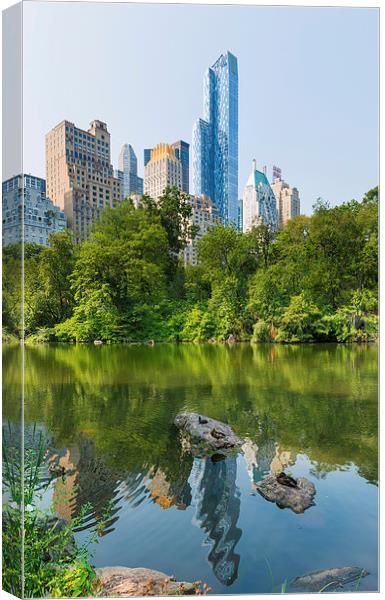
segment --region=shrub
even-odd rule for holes
[[[291,298],[289,306],[283,310],[281,316],[278,321],[278,333],[275,341],[294,343],[299,342],[309,342],[320,338],[327,333],[325,325],[322,320],[322,314],[319,308],[309,300],[303,292]]]
[[[377,310],[377,297],[372,291],[365,289],[353,291],[348,304],[339,308],[334,314],[326,318],[329,327],[338,342],[366,342],[378,337],[378,316],[373,312]]]
[[[41,344],[45,343],[54,342],[58,339],[54,328],[39,328],[36,333],[26,337],[25,342],[27,344]]]
[[[271,324],[261,320],[254,324],[253,331],[252,342],[268,342],[272,341],[271,338]]]

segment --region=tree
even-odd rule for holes
[[[131,201],[125,201],[115,209],[105,209],[94,229],[90,242],[84,242],[80,247],[75,267],[71,276],[72,288],[77,306],[76,313],[79,318],[72,323],[81,327],[80,315],[88,314],[88,308],[96,302],[100,303],[101,298],[95,293],[102,289],[106,291],[103,297],[104,306],[108,295],[109,313],[114,315],[114,327],[121,326],[120,330],[124,335],[124,327],[130,329],[130,322],[134,319],[140,337],[141,318],[145,319],[149,307],[159,304],[166,298],[166,275],[168,246],[167,235],[162,225],[158,214],[143,207],[135,208]]]
[[[147,196],[142,197],[142,203],[152,215],[159,216],[160,222],[167,234],[168,246],[168,263],[167,274],[170,281],[174,280],[178,266],[179,260],[179,255],[189,239],[194,239],[198,228],[191,223],[192,208],[189,199],[189,195],[175,187],[168,187],[163,192],[157,202]]]
[[[246,235],[249,241],[251,250],[255,255],[257,263],[262,265],[266,269],[271,259],[273,247],[273,243],[275,239],[275,233],[271,226],[262,222],[251,229]]]

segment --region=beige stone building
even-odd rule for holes
[[[174,147],[168,144],[160,143],[151,150],[151,158],[145,167],[144,184],[144,193],[155,200],[159,198],[167,187],[176,187],[182,191],[182,163],[176,156]]]
[[[46,171],[47,195],[67,214],[67,225],[72,229],[75,243],[81,242],[88,238],[92,224],[98,219],[102,210],[108,206],[115,207],[122,199],[121,182],[114,175],[111,159],[110,134],[107,129],[107,125],[99,120],[92,121],[88,130],[82,130],[69,121],[64,120],[51,130],[46,136]]]
[[[298,189],[294,187],[290,187],[287,183],[280,178],[276,178],[271,186],[275,195],[277,204],[278,214],[278,223],[280,230],[291,219],[299,215],[300,213],[300,199]]]
[[[184,264],[197,264],[198,260],[197,254],[196,243],[207,231],[211,227],[224,222],[219,212],[209,197],[205,195],[199,196],[190,196],[189,198],[192,209],[192,213],[190,219],[191,224],[197,226],[198,230],[194,239],[190,239],[183,252]]]

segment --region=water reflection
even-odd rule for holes
[[[256,484],[262,480],[266,476],[270,474],[278,474],[290,465],[294,465],[296,461],[296,454],[290,451],[282,450],[279,445],[273,439],[265,440],[258,446],[250,440],[246,440],[242,448],[244,455],[248,475],[251,482],[252,489],[256,490]]]
[[[136,470],[124,474],[113,472],[95,453],[95,447],[91,440],[81,435],[79,443],[68,449],[51,449],[48,461],[65,468],[65,475],[57,477],[54,482],[52,496],[54,510],[62,517],[66,519],[79,515],[81,508],[88,502],[92,507],[78,531],[95,526],[105,513],[105,507],[112,503],[115,507],[112,517],[108,518],[106,526],[100,535],[105,535],[113,531],[119,516],[122,501],[127,502],[133,510],[137,508],[144,502],[153,502],[165,510],[172,508],[184,510],[190,506],[194,506],[195,514],[192,520],[193,524],[201,528],[206,537],[204,543],[210,547],[208,559],[218,580],[225,585],[231,585],[237,576],[240,557],[233,551],[242,534],[242,530],[237,526],[240,510],[240,491],[236,485],[237,467],[237,456],[231,456],[218,462],[209,457],[194,458],[186,453],[178,452],[172,461],[184,467],[175,470],[173,476],[167,475],[159,465],[143,465]]]
[[[233,551],[242,534],[242,530],[236,526],[240,512],[240,492],[236,485],[237,461],[235,456],[231,456],[217,463],[210,458],[195,458],[190,480],[193,484],[194,490],[194,503],[196,507],[194,523],[203,529],[207,535],[206,542],[211,548],[207,559],[212,565],[214,573],[220,582],[227,586],[232,584],[237,577],[240,557]]]
[[[255,523],[248,518],[239,526],[241,512],[250,493],[263,476],[296,466],[299,456],[306,456],[310,464],[309,476],[321,483],[331,473],[342,472],[354,466],[355,480],[377,485],[377,351],[375,347],[310,346],[306,347],[251,346],[247,344],[233,347],[217,346],[95,347],[67,346],[26,348],[25,393],[25,419],[27,431],[36,421],[49,438],[50,459],[65,469],[67,475],[56,479],[51,489],[54,508],[64,519],[78,514],[85,503],[92,505],[80,529],[95,526],[108,512],[107,527],[100,532],[105,541],[112,538],[124,548],[125,532],[123,524],[127,511],[144,520],[137,544],[142,546],[144,555],[152,558],[151,541],[146,538],[146,519],[152,510],[159,522],[169,523],[167,543],[175,544],[173,525],[182,522],[184,528],[193,523],[200,530],[208,562],[217,581],[227,588],[237,582],[242,565],[241,549],[249,535],[256,545]],[[233,457],[217,462],[183,452],[173,422],[174,416],[182,410],[194,410],[231,424],[237,434],[246,439],[241,460]],[[20,348],[6,348],[4,354],[4,418],[18,423],[20,387],[15,366]],[[352,530],[359,521],[356,507],[349,512],[344,508]],[[333,525],[321,533],[327,546],[338,521],[337,513]],[[338,498],[341,492],[337,485],[327,491]],[[263,509],[263,502],[252,496],[253,505]],[[247,482],[243,489],[239,480]]]

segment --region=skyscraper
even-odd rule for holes
[[[278,225],[280,229],[291,219],[299,215],[300,213],[300,199],[298,189],[290,186],[278,176],[273,182],[272,186],[271,186],[275,195],[277,203],[278,217]]]
[[[182,171],[182,191],[189,193],[189,144],[183,140],[179,140],[170,145],[175,151],[175,157],[181,161]],[[151,156],[152,148],[144,149],[144,166],[146,166],[150,160]]]
[[[176,156],[181,162],[182,168],[182,190],[187,193],[189,193],[189,144],[182,140],[178,140],[172,144],[173,149],[174,148]]]
[[[265,172],[259,171],[256,167],[256,161],[253,159],[252,169],[243,193],[243,208],[242,213],[243,233],[249,230],[254,226],[262,222],[272,227],[275,231],[278,226],[278,218],[275,195],[269,183]]]
[[[194,125],[192,137],[193,160],[192,193],[196,195],[205,194],[211,197],[223,218],[225,223],[237,224],[238,216],[238,75],[237,58],[229,52],[219,57],[212,67],[207,70],[204,79],[203,119],[198,119]]]
[[[138,177],[137,168],[137,158],[133,148],[130,144],[123,144],[119,157],[119,169],[123,174],[123,194],[124,198],[128,197],[132,194],[143,194],[143,178]]]
[[[114,177],[113,167],[110,161],[110,134],[107,129],[107,125],[99,120],[92,121],[87,131],[80,129],[70,122],[64,120],[51,130],[46,136],[46,167],[47,195],[66,213],[68,227],[72,228],[75,242],[81,242],[89,237],[90,228],[94,221],[99,218],[102,209],[108,206],[114,207],[122,200],[121,183],[118,179]]]
[[[182,165],[181,160],[177,158],[173,147],[170,144],[160,143],[151,150],[151,157],[145,166],[144,189],[145,194],[156,200],[161,196],[164,190],[168,187],[176,187],[182,191]]]

